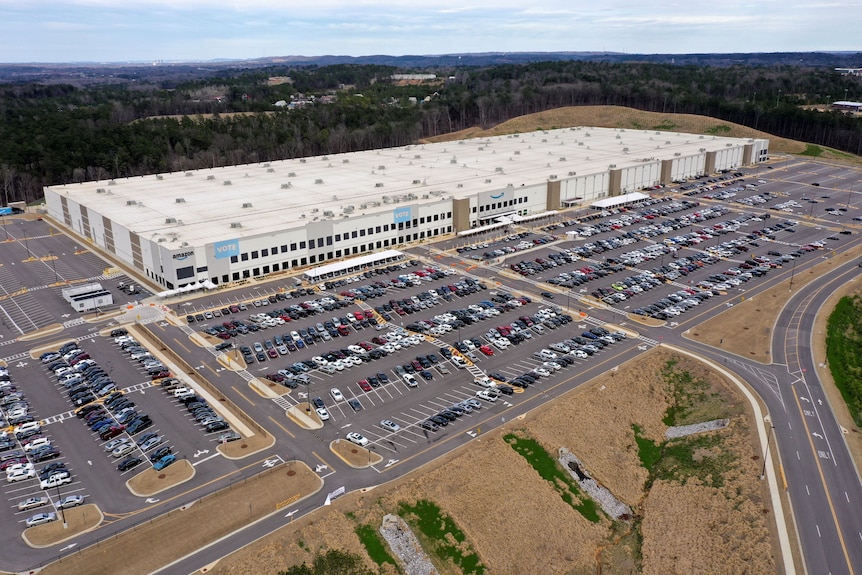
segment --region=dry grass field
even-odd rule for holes
[[[221,575],[274,574],[294,564],[310,563],[316,552],[335,547],[361,555],[370,567],[377,567],[355,531],[362,526],[378,527],[384,514],[398,511],[401,505],[431,500],[466,537],[454,547],[477,554],[484,573],[499,575],[541,573],[566,575],[656,573],[775,573],[777,569],[769,527],[771,510],[765,509],[766,494],[759,478],[759,448],[753,440],[745,404],[725,381],[695,361],[658,349],[593,381],[520,420],[506,423],[503,429],[481,434],[464,448],[407,477],[365,493],[353,493],[218,563],[207,572]],[[594,523],[562,498],[558,482],[544,480],[536,467],[503,439],[511,434],[536,440],[554,458],[558,447],[565,446],[582,460],[594,477],[633,508],[633,519],[613,522],[603,514]],[[664,434],[669,416],[679,425],[727,416],[732,423],[725,430],[664,443]],[[432,557],[443,575],[460,575],[467,571],[431,552]],[[427,551],[437,543],[417,533]],[[383,563],[384,573],[395,572],[391,565]],[[649,471],[641,462],[652,457]],[[638,443],[655,447],[651,453]]]
[[[514,118],[485,130],[475,127],[426,139],[422,142],[441,142],[480,137],[529,132],[536,130],[583,126],[652,130],[701,134],[713,134],[719,136],[745,138],[769,138],[771,152],[801,154],[806,150],[807,145],[802,142],[779,137],[744,126],[706,116],[650,112],[616,106],[578,106],[560,108]],[[820,159],[847,161],[849,155],[824,148]]]

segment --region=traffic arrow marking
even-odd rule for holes
[[[197,450],[193,457],[197,458],[201,456],[209,453],[209,450],[208,449],[204,449],[204,450]]]
[[[144,501],[149,504],[153,504],[159,502],[160,500],[161,499],[153,498],[148,498]]]
[[[812,432],[812,435],[815,437],[822,439],[823,437],[823,436],[816,432]]]
[[[328,469],[328,465],[322,464],[316,465],[315,472],[320,473]]]
[[[73,548],[78,544],[76,543],[72,543],[60,549],[59,551],[63,551],[72,549]]]
[[[263,466],[263,467],[270,468],[274,466],[279,463],[279,459],[268,459],[264,461]]]
[[[393,465],[399,461],[398,459],[389,459],[389,460],[385,466],[383,467],[387,467],[387,468],[392,465]]]
[[[285,518],[291,517],[298,512],[298,509],[294,509],[296,510],[289,511],[289,512],[285,514]]]
[[[803,401],[811,403],[810,402],[810,401],[807,397],[801,396],[800,395],[800,399]]]

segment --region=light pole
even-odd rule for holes
[[[60,487],[58,484],[56,488],[57,490],[57,500],[58,504],[57,507],[60,513],[61,519],[62,520],[64,529],[67,528],[67,523],[65,517],[64,510],[60,503],[62,500],[60,496]]]
[[[770,429],[767,438],[767,442],[764,455],[764,460],[761,474],[759,479],[763,480],[765,476],[765,473],[767,462],[769,450],[770,440],[774,430],[774,426],[770,424]]]
[[[792,291],[792,285],[795,273],[796,260],[794,257],[789,287],[789,291]]]
[[[780,98],[782,90],[780,89],[779,88],[776,98],[776,108],[778,107]]]
[[[52,251],[49,251],[49,255],[51,260],[52,268],[54,273],[55,279],[55,284],[59,283],[57,272],[56,273],[55,259]]]

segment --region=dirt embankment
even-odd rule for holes
[[[501,429],[480,435],[466,447],[405,478],[365,494],[354,493],[218,563],[209,573],[239,575],[277,571],[312,560],[316,552],[335,546],[361,555],[370,567],[376,567],[355,531],[361,525],[379,526],[384,514],[397,512],[400,502],[433,501],[466,535],[465,545],[476,552],[487,573],[516,575],[536,572],[536,564],[547,574],[712,573],[719,564],[726,573],[773,573],[777,571],[768,523],[771,511],[765,511],[765,485],[759,481],[758,447],[754,442],[744,405],[731,386],[694,360],[679,357],[669,373],[670,353],[658,349],[595,380],[521,420],[508,423]],[[542,479],[535,467],[502,438],[509,432],[534,438],[553,456],[561,445],[576,453],[596,479],[635,509],[632,522],[613,522],[603,515],[593,523],[566,502],[555,485]],[[644,464],[639,440],[658,447],[664,443],[665,421],[671,411],[677,425],[726,416],[732,421],[727,429],[664,444],[648,471]],[[431,556],[442,573],[455,575],[464,572],[453,564]],[[670,373],[686,386],[668,385]],[[384,573],[395,569],[386,563]]]

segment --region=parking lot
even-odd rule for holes
[[[460,445],[486,429],[659,344],[661,337],[645,325],[663,321],[661,330],[682,327],[689,318],[715,313],[738,298],[831,256],[855,240],[860,225],[858,173],[848,168],[794,161],[755,171],[704,178],[653,191],[653,202],[605,212],[562,212],[550,218],[472,238],[446,239],[430,247],[410,248],[404,262],[314,286],[287,277],[164,303],[178,318],[148,325],[163,344],[278,438],[275,447],[260,455],[267,462],[302,456],[324,476],[348,471],[328,449],[330,442],[358,432],[385,461],[369,471],[384,473],[443,454],[444,445]],[[17,534],[36,513],[60,513],[59,501],[77,495],[66,504],[95,503],[104,511],[109,529],[121,530],[132,515],[158,515],[158,502],[185,493],[196,496],[261,467],[219,456],[215,448],[230,427],[209,432],[204,428],[222,415],[193,391],[183,392],[189,376],[162,365],[154,345],[139,341],[141,348],[107,332],[122,327],[109,319],[88,323],[59,296],[65,285],[100,281],[121,305],[148,297],[147,292],[130,296],[117,286],[132,282],[97,256],[39,220],[7,220],[4,227],[11,241],[0,243],[0,354],[7,366],[1,383],[7,429],[0,457],[16,478],[5,483],[6,519],[21,528],[10,530],[12,546],[23,546]],[[196,476],[188,483],[152,498],[135,496],[125,482],[168,455],[193,462]],[[323,428],[308,432],[285,416],[286,409],[308,403],[322,420]],[[204,334],[247,365],[239,374],[226,368],[212,348],[201,347],[190,335]],[[67,372],[38,357],[74,341]],[[29,342],[19,336],[59,324],[62,332]],[[255,378],[272,380],[271,398],[248,383]],[[43,489],[40,482],[53,474],[67,479]],[[15,433],[30,417],[39,429]],[[79,382],[73,360],[84,364]],[[133,426],[112,435],[112,426]],[[166,374],[180,380],[163,385]]]

